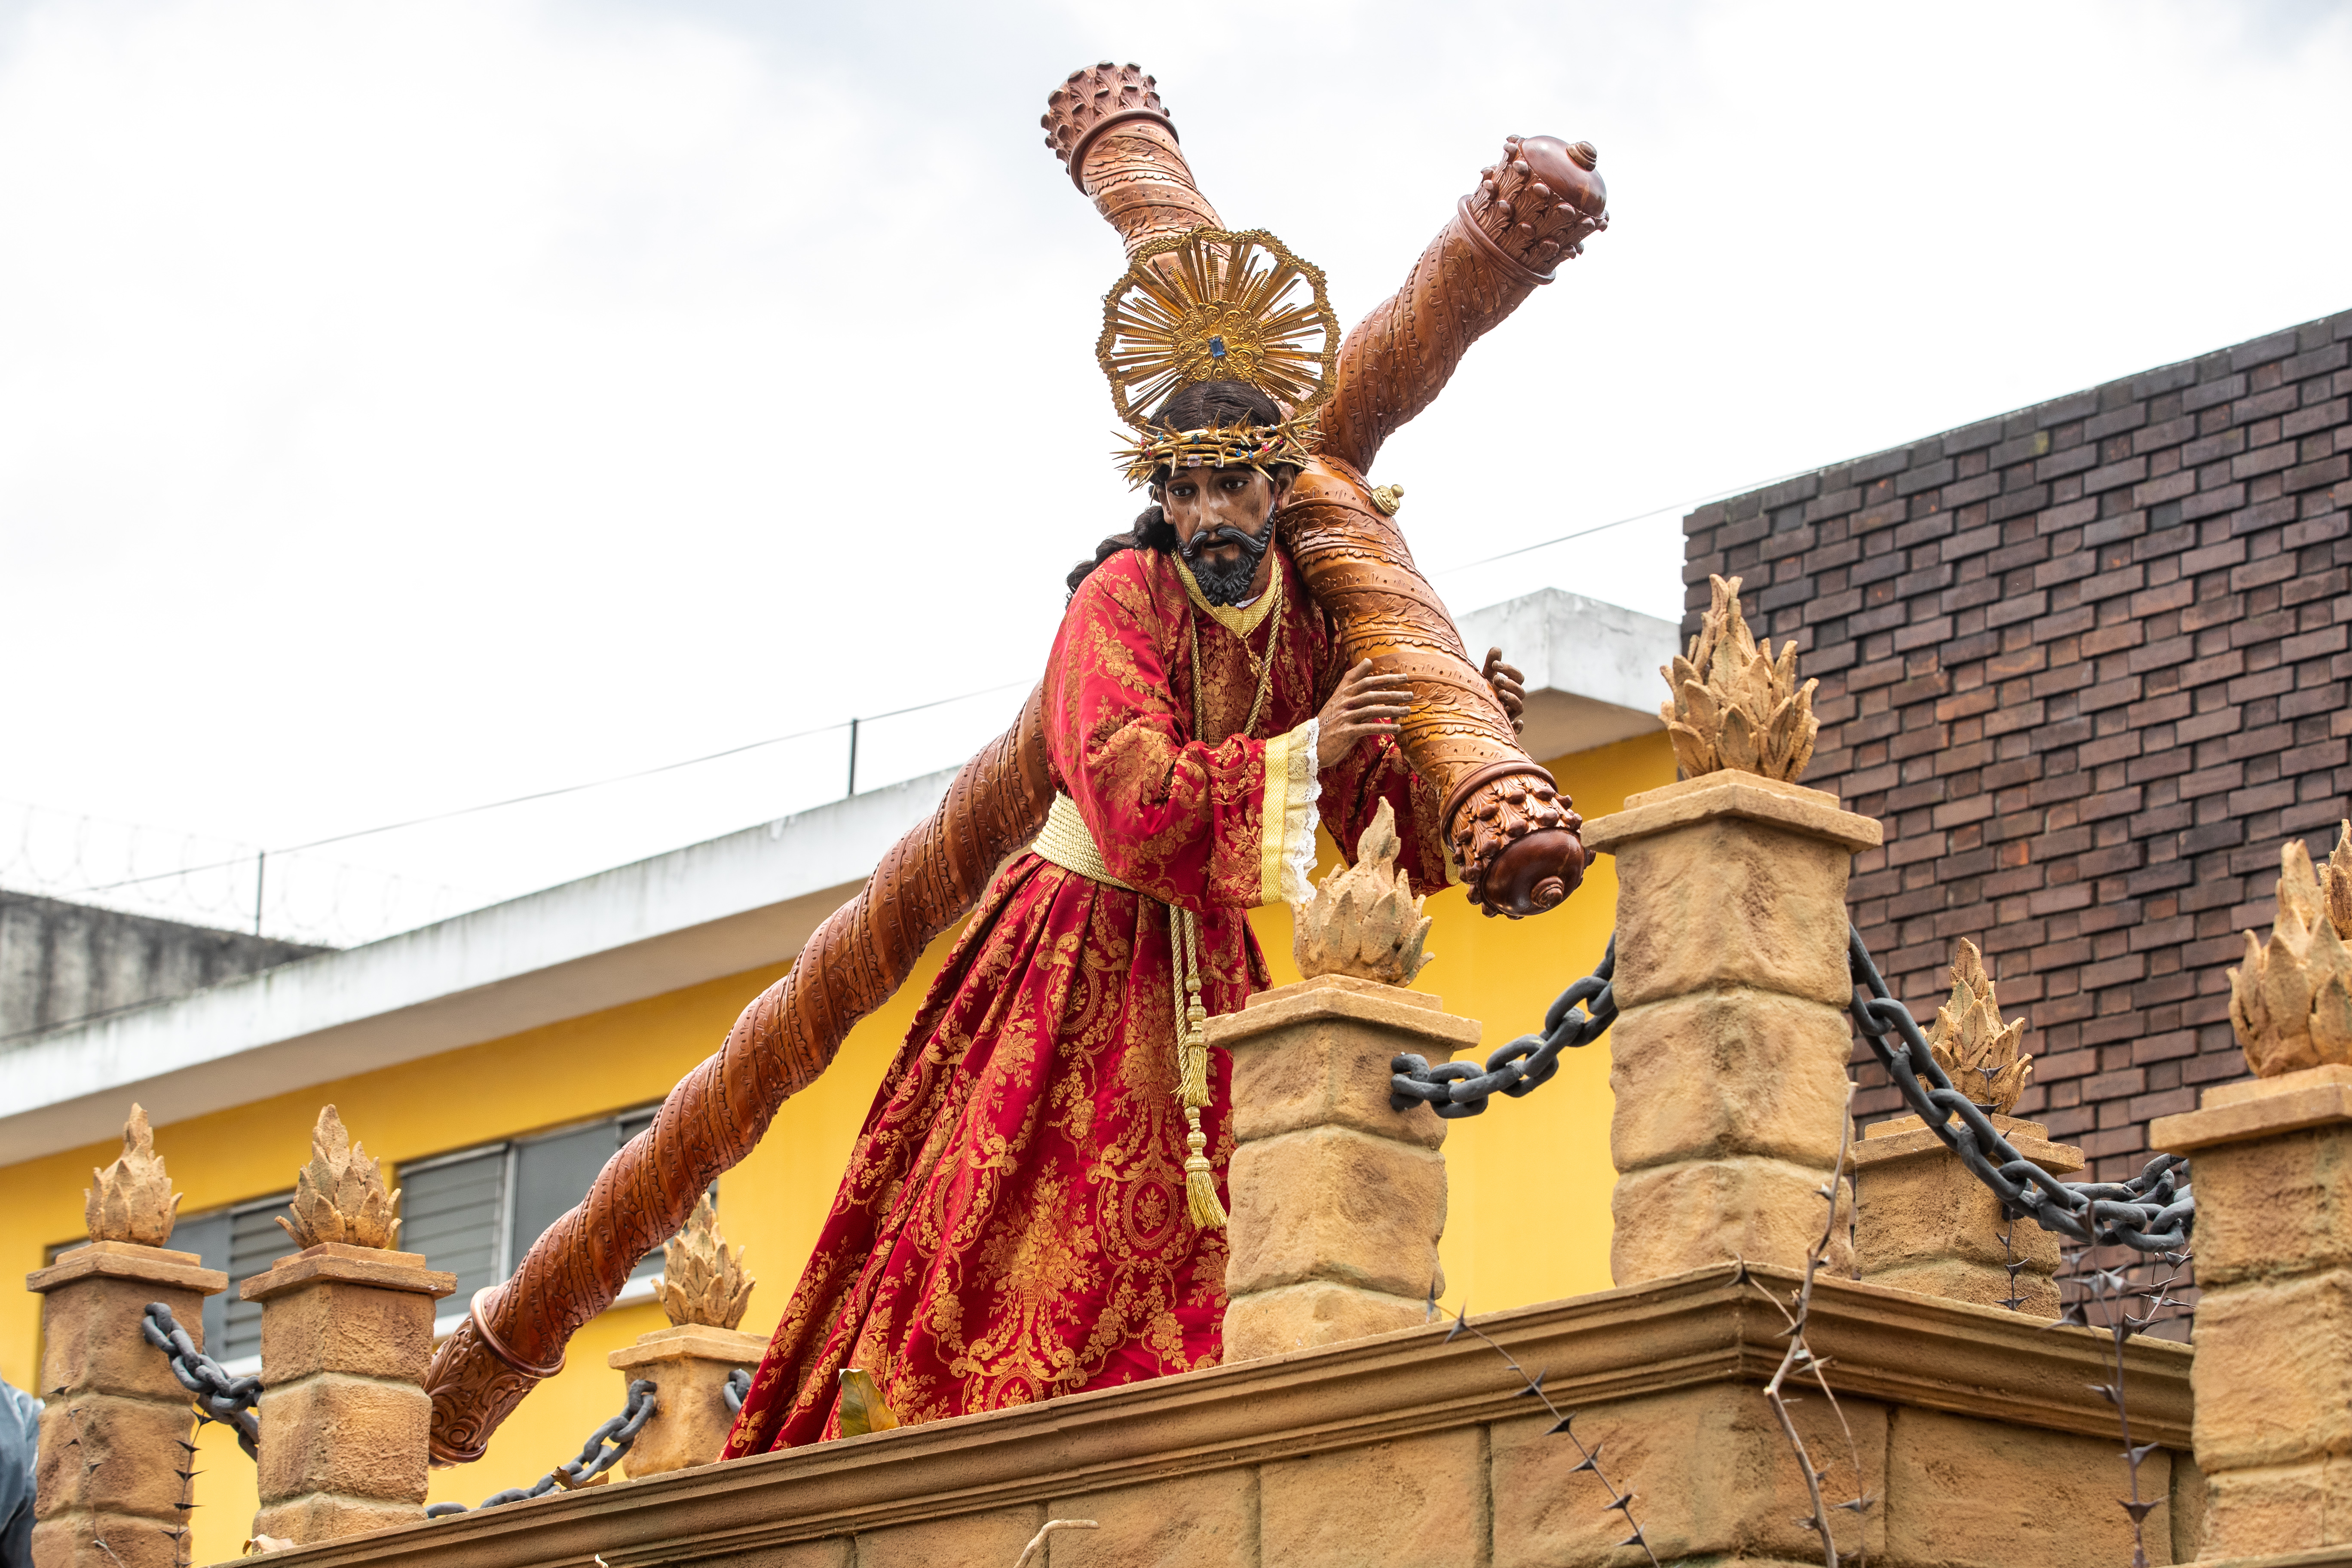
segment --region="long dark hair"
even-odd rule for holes
[[[1271,426],[1279,423],[1283,415],[1272,399],[1255,386],[1237,381],[1207,381],[1183,386],[1171,395],[1150,422],[1156,427],[1173,432],[1240,425]],[[1128,531],[1109,536],[1097,546],[1092,558],[1075,564],[1065,580],[1072,595],[1092,572],[1118,553],[1129,549],[1174,550],[1179,541],[1160,505],[1155,504],[1141,512]],[[1155,488],[1165,483],[1170,472],[1164,466],[1152,474],[1150,482]],[[1296,473],[1294,465],[1278,465]]]

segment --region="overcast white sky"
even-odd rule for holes
[[[1035,128],[1046,92],[1076,64],[1131,58],[1156,73],[1202,183],[1230,223],[1270,227],[1325,268],[1348,321],[1389,292],[1507,132],[1553,132],[1599,145],[1614,226],[1471,356],[1436,408],[1390,443],[1374,477],[1409,488],[1402,521],[1457,612],[1548,584],[1676,615],[1683,503],[1920,436],[2352,305],[2352,16],[2344,5],[2162,4],[1440,5],[836,5],[113,2],[0,5],[0,607],[9,672],[0,799],[36,805],[29,861],[0,816],[0,881],[50,887],[269,846],[573,783],[1034,677],[1058,617],[1063,571],[1139,508],[1106,459],[1111,415],[1090,350],[1120,252]],[[457,903],[514,893],[819,803],[843,783],[837,732],[649,781],[338,847],[307,859],[367,868],[305,889],[296,860],[273,928],[383,930],[381,872],[450,887]],[[863,777],[877,782],[956,762],[1011,716],[1012,689],[870,729]],[[1494,567],[1446,568],[1643,511],[1647,521]],[[251,900],[249,869],[191,896]]]

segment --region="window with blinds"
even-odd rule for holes
[[[456,1275],[456,1291],[439,1304],[443,1315],[463,1314],[475,1292],[505,1278],[509,1240],[508,1224],[514,1158],[511,1145],[501,1144],[408,1163],[398,1169],[401,1250],[425,1255],[430,1268]]]

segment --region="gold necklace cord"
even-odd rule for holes
[[[1197,916],[1171,903],[1169,908],[1176,1024],[1176,1062],[1179,1077],[1179,1097],[1186,1121],[1185,1187],[1188,1213],[1197,1227],[1219,1230],[1226,1226],[1228,1216],[1216,1194],[1201,1113],[1210,1101],[1205,1035],[1206,1011],[1202,995]],[[1252,655],[1246,637],[1239,637],[1244,657],[1255,668],[1256,681],[1252,706],[1241,734],[1253,735],[1260,721],[1269,694],[1284,589],[1278,566],[1270,585],[1266,618],[1274,621],[1264,658]],[[1199,615],[1188,619],[1195,738],[1207,741],[1199,646]]]
[[[1279,635],[1278,616],[1282,606],[1283,584],[1278,566],[1268,590],[1269,603],[1265,618],[1278,623],[1268,635],[1268,646],[1263,660],[1250,650],[1246,637],[1238,637],[1244,658],[1255,675],[1255,689],[1247,721],[1239,734],[1253,736],[1269,695],[1273,658]],[[1195,737],[1207,744],[1199,645],[1199,617],[1197,613],[1188,619],[1190,644]]]

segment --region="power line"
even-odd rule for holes
[[[1014,680],[895,710],[756,741],[699,756],[632,772],[334,835],[295,845],[259,850],[258,855],[298,853],[388,832],[436,823],[652,776],[733,756],[778,744],[855,727],[863,722],[902,716],[1028,684]],[[240,857],[68,890],[57,896],[69,897],[99,892],[240,865],[254,856]]]
[[[1600,524],[1593,525],[1466,563],[1433,568],[1433,572],[1453,573],[1498,562],[1670,512],[1685,511],[1713,501],[1766,488],[1818,470],[1810,468],[1794,471],[1759,482],[1746,482],[1731,488],[1659,506]]]
[[[856,736],[860,723],[900,716],[1010,689],[1025,683],[1013,681],[884,712],[761,740],[699,756],[633,772],[331,836],[292,846],[257,851],[257,856],[299,853],[367,837],[436,823],[652,776],[815,735],[846,730],[852,738],[850,792],[855,793]],[[1465,563],[1433,569],[1450,574],[1496,563],[1648,519],[1768,487],[1814,470],[1804,469],[1660,506]],[[237,858],[72,889],[63,897],[100,892],[241,865],[249,857]]]

